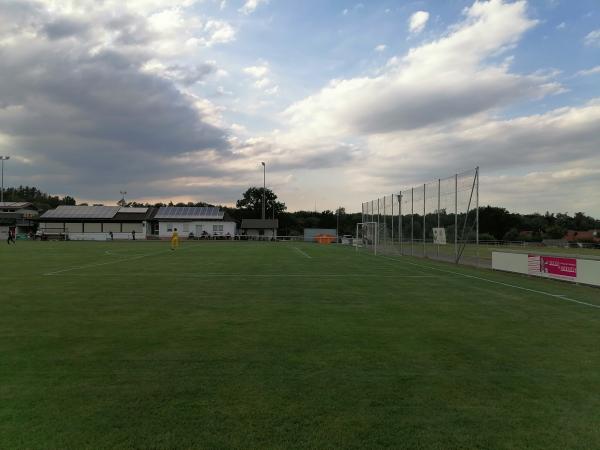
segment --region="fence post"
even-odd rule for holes
[[[423,187],[423,256],[426,257],[426,184],[424,184]]]
[[[380,238],[378,233],[380,228],[380,200],[378,197],[377,212],[377,225],[376,242],[380,239]]]
[[[362,218],[361,222],[364,223],[365,221],[365,203],[363,203],[362,206]]]
[[[411,256],[413,256],[413,250],[414,230],[414,188],[415,187],[411,188]]]
[[[375,222],[374,205],[374,200],[372,200],[371,203],[371,222]]]
[[[479,245],[479,166],[476,169],[476,246],[477,264],[478,268],[480,264]]]
[[[454,235],[455,247],[455,263],[458,263],[458,174],[455,174],[455,228],[454,232],[455,236]]]
[[[403,254],[403,240],[402,219],[402,191],[400,191],[399,196],[399,232],[400,248],[400,252],[402,256]]]
[[[383,223],[384,237],[383,235],[384,244],[387,245],[387,231],[386,226],[387,206],[386,198],[384,195],[383,200]]]
[[[438,192],[437,213],[437,224],[438,232],[439,234],[440,224],[440,217],[441,199],[440,201],[441,193],[441,179],[438,179]],[[439,258],[440,247],[439,240],[438,238],[437,251],[437,257]]]
[[[393,248],[394,242],[394,198],[394,194],[391,194],[391,242]]]

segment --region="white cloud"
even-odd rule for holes
[[[536,98],[560,91],[561,87],[549,79],[549,74],[520,75],[510,72],[509,60],[495,65],[488,61],[514,45],[527,30],[534,26],[536,22],[527,18],[525,2],[505,3],[499,0],[476,4],[465,11],[466,19],[461,23],[450,28],[450,32],[441,39],[413,48],[403,58],[392,58],[375,76],[333,81],[319,92],[290,106],[285,113],[291,124],[317,136],[364,135],[414,129],[456,120],[506,105],[516,100]]]
[[[385,51],[387,47],[385,44],[379,44],[381,45],[377,45],[374,50],[377,52],[381,52],[380,53]]]
[[[268,0],[246,0],[243,6],[239,9],[239,13],[240,12],[247,15],[252,13],[262,4],[266,4],[270,1]]]
[[[279,90],[279,86],[277,85],[274,86],[265,90],[265,94],[270,95],[274,95],[278,94]]]
[[[270,79],[265,77],[266,78],[261,78],[257,80],[254,84],[257,88],[262,89],[267,87],[271,85],[271,83],[272,83]]]
[[[409,31],[412,33],[420,33],[424,28],[429,19],[429,13],[425,11],[418,11],[411,15],[409,22]]]
[[[227,43],[235,40],[235,31],[233,27],[228,23],[223,21],[217,20],[208,20],[204,28],[204,29],[209,35],[206,41],[206,45],[209,46],[217,44]]]
[[[579,71],[576,75],[581,76],[587,76],[591,75],[600,74],[600,65],[589,69]]]
[[[255,78],[261,78],[265,76],[269,73],[269,67],[266,65],[256,65],[258,66],[253,66],[247,67],[243,69],[244,73],[245,73]]]
[[[589,46],[600,46],[600,29],[597,29],[587,34],[584,40],[585,44]]]
[[[556,26],[557,31],[558,30],[561,30],[566,28],[566,24],[565,22],[561,22],[560,24]]]

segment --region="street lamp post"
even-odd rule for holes
[[[8,156],[0,156],[1,166],[1,181],[0,198],[0,202],[3,203],[4,201],[4,161],[8,160],[11,158]]]
[[[261,162],[261,163],[263,167],[263,191],[262,212],[262,220],[265,220],[266,208],[266,167],[265,162]]]

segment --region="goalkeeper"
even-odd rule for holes
[[[174,250],[179,247],[179,239],[178,232],[177,228],[174,228],[173,233],[171,239],[171,250]]]

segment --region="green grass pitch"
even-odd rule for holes
[[[391,259],[355,252],[352,248],[303,244],[236,242],[185,243],[173,253],[164,242],[22,242],[0,248],[0,448],[386,448],[600,448],[600,308],[600,289],[406,258]]]

